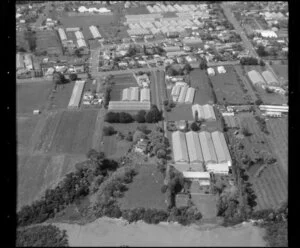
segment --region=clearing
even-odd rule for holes
[[[32,113],[34,109],[38,109],[42,111],[48,108],[49,97],[53,88],[53,86],[52,82],[46,81],[40,81],[42,82],[37,82],[23,83],[17,84],[16,94],[17,96],[17,113]]]
[[[164,182],[163,176],[157,169],[155,164],[145,164],[140,167],[138,173],[134,178],[132,183],[128,185],[128,191],[126,191],[124,197],[118,200],[122,209],[128,209],[140,207],[148,208],[165,209],[167,208],[166,197],[161,191],[161,187],[163,186]]]
[[[216,95],[218,103],[222,105],[226,103],[231,104],[246,104],[249,102],[247,98],[251,100],[252,99],[248,97],[250,96],[245,95],[237,79],[236,73],[233,67],[231,66],[227,66],[225,67],[226,73],[220,74],[217,71],[216,75],[211,77],[210,77],[213,87],[213,89]],[[213,68],[215,69],[216,72],[217,68]]]
[[[40,137],[40,141],[36,144],[36,149],[45,152],[52,152],[75,153],[85,154],[92,146],[92,140],[94,132],[96,119],[98,112],[97,110],[90,110],[78,111],[62,111],[57,113],[53,113],[48,117],[46,125],[44,128]]]

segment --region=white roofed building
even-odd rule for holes
[[[174,162],[177,163],[188,163],[189,161],[188,153],[187,148],[185,135],[183,132],[179,131],[176,131],[172,133],[172,142],[174,158]]]
[[[142,88],[141,90],[141,94],[140,101],[143,102],[150,102],[150,92],[149,88]]]
[[[203,109],[205,118],[207,120],[216,120],[216,118],[213,107],[212,105],[206,104],[207,105],[203,105]]]
[[[219,165],[220,164],[226,164],[229,166],[231,166],[232,162],[228,147],[223,133],[219,131],[214,131],[216,132],[212,132],[211,134],[215,149]]]
[[[189,87],[191,88],[188,88],[185,99],[185,103],[188,104],[192,104],[194,100],[195,92],[195,88]]]
[[[198,134],[199,133],[192,131],[186,133],[186,139],[188,151],[189,159],[191,164],[195,163],[196,164],[203,164],[204,162],[202,151]]]
[[[101,38],[102,37],[100,33],[99,32],[98,28],[95,26],[90,26],[89,28],[92,34],[94,39]]]
[[[203,132],[198,133],[203,155],[204,161],[207,167],[207,164],[216,164],[217,162],[217,158],[214,146],[211,135],[210,133],[206,131],[201,131]]]
[[[67,39],[67,37],[65,32],[64,29],[60,28],[58,28],[58,33],[61,40],[62,41],[68,40]]]

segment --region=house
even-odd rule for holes
[[[225,66],[218,66],[217,69],[219,74],[226,73],[226,71],[224,67]]]
[[[142,139],[140,139],[135,146],[134,150],[136,151],[134,152],[145,153],[143,154],[147,153],[148,142],[146,140]]]

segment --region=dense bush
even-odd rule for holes
[[[242,57],[240,60],[240,64],[243,65],[258,65],[259,63],[258,59],[253,57]]]
[[[62,231],[58,228],[52,225],[48,225],[46,226],[37,226],[24,229],[20,230],[17,230],[17,235],[16,246],[19,247],[68,247],[68,240],[67,236],[66,231]]]
[[[192,131],[195,131],[196,132],[200,130],[200,128],[196,122],[193,122],[190,127]]]
[[[120,120],[119,113],[117,112],[108,112],[105,117],[105,121],[111,123],[119,123],[119,118]]]
[[[115,134],[116,133],[115,129],[111,126],[106,126],[104,127],[103,128],[103,132],[104,136],[110,136]]]
[[[152,105],[150,110],[149,110],[145,116],[145,121],[148,123],[156,123],[161,120],[162,120],[162,114],[158,109],[156,105]]]
[[[269,134],[269,131],[268,131],[265,119],[264,119],[259,116],[255,116],[255,118],[261,131],[266,134]]]
[[[133,118],[130,114],[125,112],[121,112],[119,115],[119,122],[122,123],[129,123],[133,122],[134,119]]]
[[[145,123],[145,118],[146,112],[145,110],[141,110],[134,116],[134,120],[139,123]]]
[[[77,80],[78,77],[77,74],[73,73],[72,72],[69,76],[70,80],[73,81]]]

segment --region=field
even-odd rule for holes
[[[203,219],[211,219],[216,218],[217,214],[216,202],[217,204],[216,197],[213,195],[207,195],[203,194],[199,195],[192,194],[191,197],[192,201],[201,213],[203,217]]]
[[[38,116],[31,116],[33,117],[25,116],[17,116],[17,144],[18,152],[23,150],[23,148],[27,148],[31,138],[32,133],[33,133],[39,119],[38,120]]]
[[[216,72],[215,76],[210,77],[217,99],[218,103],[222,105],[226,103],[231,104],[247,104],[248,102],[246,96],[243,91],[237,80],[237,76],[236,75],[233,67],[225,66],[226,73],[220,74],[217,72],[217,68],[214,68]]]
[[[288,171],[288,129],[287,131],[288,123],[288,119],[286,118],[282,118],[276,119],[270,118],[267,122],[267,127],[271,134],[267,137],[274,148],[274,150],[278,156],[280,162],[283,168],[287,173]]]
[[[122,140],[118,141],[116,135],[112,135],[114,136],[104,136],[103,139],[103,150],[106,156],[110,158],[119,158],[127,153],[131,146],[131,142],[124,140]]]
[[[279,206],[281,202],[287,199],[287,175],[280,164],[277,161],[277,163],[269,165],[262,172],[260,176],[255,176],[255,174],[261,165],[254,165],[248,169],[248,174],[254,190],[257,197],[257,210],[262,209],[271,208]],[[246,127],[251,134],[249,137],[245,137],[241,140],[244,147],[243,151],[252,159],[255,157],[256,153],[261,153],[259,154],[267,153],[271,154],[275,159],[279,160],[277,152],[274,151],[273,148],[269,142],[267,135],[261,132],[255,120],[251,114],[245,114],[238,114],[242,127]],[[229,135],[230,143],[234,144],[233,134]],[[228,133],[232,133],[231,131]]]
[[[27,83],[17,84],[17,113],[31,113],[36,109],[43,110],[47,108],[47,102],[49,102],[49,96],[53,88],[53,86],[52,82],[29,82],[31,83]]]
[[[25,40],[24,33],[25,32],[17,32],[16,35],[16,39],[17,47],[21,48],[21,47],[25,49],[27,51],[29,51],[29,45],[27,40]]]
[[[18,209],[22,206],[30,203],[34,200],[38,199],[46,189],[53,186],[60,181],[63,176],[73,170],[76,162],[79,162],[85,159],[84,155],[75,156],[63,155],[57,155],[53,156],[47,155],[36,155],[32,156],[24,155],[19,155],[18,158]]]
[[[97,110],[86,110],[81,112],[77,111],[65,111],[50,115],[40,137],[40,141],[36,144],[36,149],[45,152],[49,152],[76,153],[85,154],[92,146],[92,142],[97,114]]]
[[[138,174],[134,178],[132,183],[127,187],[129,187],[124,196],[124,197],[119,200],[120,207],[123,209],[128,209],[140,207],[149,208],[164,209],[168,208],[167,207],[165,194],[161,193],[161,188],[163,184],[163,177],[161,173],[157,169],[155,164],[148,164],[140,167]]]
[[[208,75],[207,77],[205,70],[195,69],[190,73],[191,84],[191,88],[192,87],[196,88],[196,91],[194,100],[194,104],[198,103],[199,104],[203,105],[208,103],[213,102],[213,93],[211,88],[208,82]]]
[[[122,100],[122,90],[129,87],[136,87],[138,86],[136,80],[133,76],[132,74],[124,74],[122,75],[117,75],[113,76],[112,81],[112,82],[116,82],[115,83],[111,92],[110,97],[111,101],[118,101]]]
[[[167,119],[170,121],[189,120],[193,120],[192,110],[191,107],[193,105],[189,104],[187,104],[179,105],[179,104],[175,106],[177,107],[171,108],[173,109],[169,112],[167,112]]]
[[[53,99],[51,99],[51,109],[58,109],[67,108],[73,91],[73,89],[75,82],[71,82],[63,85],[59,85],[56,90],[57,91],[53,93]]]
[[[274,93],[267,93],[265,90],[258,86],[253,86],[256,91],[261,98],[264,104],[273,104],[277,105],[286,104],[287,102],[287,97],[284,96],[280,94]],[[245,73],[247,80],[249,84],[252,84],[247,74],[247,72],[252,71],[250,70],[255,70],[260,73],[266,69],[263,69],[259,66],[244,66]]]
[[[48,53],[55,52],[56,50],[56,53],[62,54],[62,46],[60,40],[56,31],[37,31],[36,34],[36,38],[37,38],[36,42],[37,48],[36,46],[36,51],[39,52],[48,51]]]
[[[272,67],[275,73],[277,74],[278,78],[281,78],[282,76],[283,79],[288,80],[288,65],[284,65],[276,64],[273,63]]]

